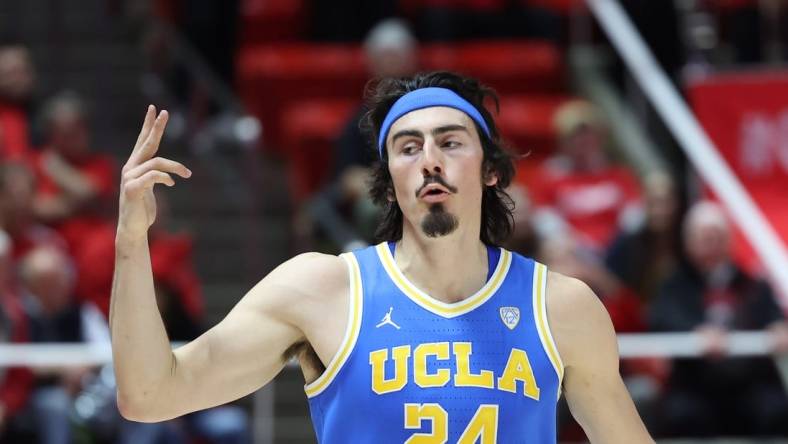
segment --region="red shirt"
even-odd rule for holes
[[[198,320],[203,318],[204,312],[203,296],[200,281],[194,269],[192,261],[193,241],[190,235],[183,234],[154,233],[150,238],[150,251],[153,275],[157,284],[166,286],[178,296],[180,302],[191,317]]]
[[[541,181],[536,187],[534,198],[539,205],[552,207],[556,211],[581,235],[582,241],[597,249],[603,249],[608,245],[618,228],[619,213],[627,206],[638,202],[640,193],[638,182],[629,170],[622,167],[612,166],[592,172],[577,172],[557,169],[545,163],[542,168]]]
[[[14,260],[19,260],[34,248],[41,247],[51,247],[65,251],[69,248],[63,238],[54,230],[46,226],[35,223],[29,226],[21,233],[15,233],[12,236],[12,256]]]
[[[101,209],[111,207],[117,196],[116,164],[113,158],[102,154],[93,154],[78,163],[69,163],[72,167],[76,169],[94,185],[98,191],[98,205],[83,211],[55,224],[56,228],[65,239],[72,250],[78,249],[81,242],[92,231],[100,228],[107,223],[106,215],[101,213]],[[42,162],[51,150],[47,149],[35,157],[35,169],[38,180],[37,194],[41,196],[55,196],[63,192],[55,181],[48,174]]]
[[[18,107],[0,102],[0,161],[16,161],[23,160],[30,154],[30,148],[27,116],[25,112]]]
[[[109,305],[114,257],[114,227],[105,210],[112,207],[117,198],[116,168],[114,158],[101,154],[92,154],[81,161],[68,163],[90,181],[98,191],[96,203],[67,218],[54,224],[57,231],[65,240],[73,258],[78,272],[78,276],[75,290],[81,301],[89,301],[94,303],[107,315]],[[35,158],[35,169],[38,179],[37,195],[42,196],[56,196],[63,191],[48,174],[43,163],[51,149],[46,149]]]

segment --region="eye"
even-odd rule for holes
[[[411,143],[407,144],[407,145],[403,146],[400,152],[405,155],[414,154],[419,148],[419,146],[415,144]]]
[[[461,144],[459,141],[451,140],[446,140],[442,145],[443,147],[450,148],[455,148],[461,146]]]

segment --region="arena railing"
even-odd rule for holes
[[[102,366],[112,363],[112,352],[109,344],[98,345],[65,343],[49,343],[45,344],[0,344],[0,367]],[[622,359],[658,357],[700,358],[703,354],[702,338],[696,333],[650,333],[648,334],[618,334],[619,352]],[[265,444],[274,442],[274,432],[276,425],[274,403],[274,384],[270,384],[253,394],[252,414],[253,434],[255,442]],[[767,333],[762,331],[752,332],[741,331],[729,333],[727,344],[727,355],[732,357],[755,356],[771,356],[771,344]],[[788,353],[781,355],[773,355],[783,381],[784,388],[788,391]],[[287,367],[292,370],[297,369],[297,362],[291,361]],[[181,343],[173,343],[173,347],[179,347]]]
[[[34,367],[103,365],[112,363],[112,353],[110,344],[58,343],[30,344],[7,344],[0,344],[0,367]],[[653,357],[676,358],[702,358],[704,348],[701,336],[693,332],[684,333],[617,334],[620,358],[627,359]],[[727,356],[733,357],[756,356],[770,356],[772,348],[771,339],[766,331],[734,331],[727,336]],[[788,382],[788,355],[773,355],[781,369],[785,381]],[[173,343],[174,348],[180,347],[181,343]]]
[[[624,61],[630,72],[681,147],[692,164],[722,203],[743,234],[751,244],[761,260],[777,290],[781,304],[788,309],[788,273],[783,272],[788,268],[788,254],[782,241],[720,154],[664,71],[657,63],[653,55],[617,0],[587,0],[590,9],[616,50]]]

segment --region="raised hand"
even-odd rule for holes
[[[136,240],[145,237],[148,229],[155,221],[156,213],[156,202],[153,193],[153,186],[158,183],[168,186],[172,186],[176,183],[170,174],[176,174],[183,178],[191,177],[191,171],[179,162],[160,157],[154,157],[158,150],[168,118],[168,114],[166,110],[161,111],[157,117],[155,106],[149,105],[143,125],[133,150],[122,170],[118,227],[118,236],[123,239],[130,240]]]

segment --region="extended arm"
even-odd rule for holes
[[[249,291],[221,322],[195,340],[173,351],[171,347],[156,303],[147,237],[147,230],[155,217],[155,201],[151,189],[155,183],[174,184],[169,172],[188,177],[189,173],[181,164],[165,159],[154,157],[166,120],[166,112],[155,118],[151,107],[134,151],[125,167],[121,187],[120,215],[116,240],[116,263],[110,311],[110,320],[114,365],[118,387],[118,404],[123,417],[142,422],[160,421],[231,401],[252,392],[273,378],[285,364],[284,352],[293,344],[305,338],[302,326],[309,322],[309,313],[328,310],[321,303],[333,302],[325,295],[341,294],[348,284],[344,261],[338,257],[316,254],[304,254],[282,264]]]
[[[563,387],[570,409],[592,443],[653,443],[635,408],[619,374],[619,361],[616,337],[609,317],[600,301],[588,287],[578,280],[551,273],[548,280],[548,316],[565,368]]]

